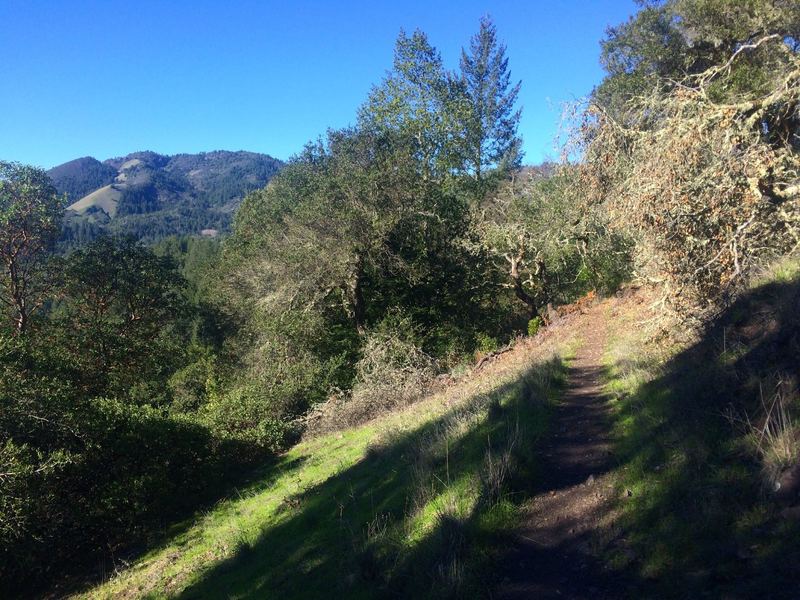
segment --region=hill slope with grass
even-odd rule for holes
[[[690,335],[661,312],[653,289],[632,289],[605,301],[586,300],[562,309],[562,315],[535,337],[519,339],[511,351],[493,355],[457,380],[443,380],[426,398],[357,426],[308,437],[212,509],[170,529],[153,549],[137,559],[104,567],[113,577],[78,596],[90,598],[258,598],[269,592],[283,598],[342,597],[529,597],[534,591],[542,597],[684,597],[700,593],[745,599],[758,589],[778,598],[797,581],[800,500],[797,473],[797,360],[800,335],[800,261],[788,260],[762,275],[742,298],[718,315],[708,328]]]
[[[390,593],[412,597],[429,594],[484,595],[493,583],[493,569],[502,552],[505,537],[516,524],[516,506],[535,477],[537,462],[535,448],[564,380],[565,364],[578,341],[575,329],[565,325],[531,340],[520,340],[512,351],[497,356],[457,381],[446,383],[418,403],[382,416],[363,425],[306,439],[261,471],[253,481],[197,518],[172,528],[158,547],[132,562],[106,566],[106,571],[121,570],[104,584],[80,595],[89,598],[150,597],[212,598],[261,597],[268,593],[284,598],[338,597],[365,598]]]

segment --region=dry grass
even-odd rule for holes
[[[797,397],[796,386],[789,379],[779,378],[775,384],[770,387],[774,390],[769,399],[765,399],[762,385],[760,397],[763,414],[758,420],[752,420],[745,414],[745,421],[750,442],[760,458],[768,486],[774,489],[782,472],[796,464],[800,455],[800,425],[791,413],[791,407]]]

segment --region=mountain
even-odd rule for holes
[[[103,232],[129,234],[150,242],[172,235],[214,235],[229,229],[233,214],[246,193],[264,186],[283,166],[283,162],[268,155],[242,151],[234,152],[224,151],[166,156],[148,150],[102,161],[89,157],[79,158],[55,167],[48,172],[56,189],[67,196],[67,206],[61,243],[67,247],[85,243]]]
[[[55,187],[62,193],[66,193],[69,198],[80,198],[103,186],[111,184],[117,174],[117,169],[110,165],[101,162],[92,157],[83,157],[68,162],[53,168],[48,173]]]

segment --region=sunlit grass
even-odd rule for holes
[[[147,553],[110,580],[83,595],[92,598],[142,597],[229,598],[276,596],[283,598],[340,597],[375,597],[394,589],[414,594],[462,594],[488,586],[488,566],[499,551],[501,538],[517,523],[517,503],[525,498],[525,491],[512,486],[511,479],[531,481],[537,440],[545,428],[549,407],[565,377],[564,362],[553,352],[557,349],[568,355],[571,338],[538,346],[527,342],[502,362],[408,408],[369,424],[303,441],[227,499],[194,520],[159,547]],[[497,476],[509,480],[491,482],[486,465],[505,457],[512,472]],[[501,490],[499,495],[486,492],[491,487]]]

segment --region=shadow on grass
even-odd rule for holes
[[[46,589],[48,594],[57,597],[87,589],[105,580],[120,567],[126,566],[144,553],[164,548],[191,529],[198,517],[218,503],[246,489],[256,490],[268,485],[286,469],[299,468],[303,461],[298,459],[288,462],[246,443],[226,441],[222,450],[209,461],[208,457],[199,467],[189,466],[186,472],[178,470],[186,465],[179,465],[170,476],[169,484],[157,490],[154,485],[140,493],[148,495],[136,500],[141,507],[139,514],[125,516],[132,521],[138,520],[138,526],[129,528],[127,539],[123,542],[123,532],[114,531],[115,538],[108,534],[106,547],[99,545],[105,525],[96,518],[92,532],[83,531],[84,536],[98,545],[72,550],[73,556],[80,557],[48,573],[51,580],[59,580],[56,588],[44,577],[34,584],[24,583],[27,597],[39,597]],[[116,470],[96,479],[92,484],[96,487],[111,485],[119,478],[120,464],[125,464],[122,459],[114,462]],[[138,463],[123,471],[128,478],[147,472],[148,464]],[[210,443],[210,435],[202,427],[194,426],[198,437],[203,436]],[[152,439],[152,435],[136,431],[130,436],[134,439]],[[175,439],[158,433],[163,437],[162,443],[168,444]],[[166,454],[153,452],[153,461]],[[261,463],[256,469],[253,465],[256,459]]]
[[[744,295],[713,321],[700,341],[668,362],[658,377],[619,399],[617,416],[618,456],[631,495],[620,501],[622,528],[628,535],[617,548],[612,561],[635,569],[654,584],[657,597],[796,598],[800,581],[800,529],[798,521],[786,518],[785,505],[800,503],[798,496],[781,503],[764,484],[762,469],[752,449],[745,443],[746,433],[729,415],[763,415],[759,386],[778,372],[797,379],[800,374],[800,282],[767,284]],[[616,369],[630,369],[636,366],[618,364]]]
[[[492,562],[515,513],[510,499],[523,500],[535,486],[535,448],[550,409],[546,399],[547,387],[564,379],[564,365],[557,361],[536,366],[517,380],[502,386],[485,396],[476,397],[412,431],[397,435],[370,449],[360,462],[288,501],[282,515],[260,533],[254,542],[240,545],[233,557],[209,566],[200,579],[180,594],[180,598],[282,598],[467,597],[484,596],[492,583]],[[487,456],[511,456],[515,469],[503,480],[500,495],[492,493],[494,483],[486,475]],[[422,482],[419,465],[421,459],[429,463]],[[429,487],[428,495],[419,501],[420,490]],[[425,450],[425,440],[434,440]]]

